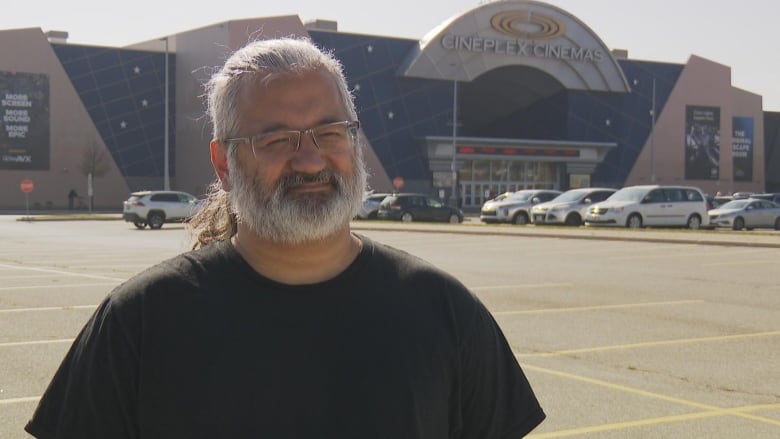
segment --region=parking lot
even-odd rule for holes
[[[358,232],[425,258],[460,278],[487,306],[498,320],[549,417],[530,437],[623,438],[627,437],[780,438],[780,277],[777,270],[780,248],[763,244],[779,240],[777,234],[721,234],[717,232],[586,230],[505,227],[483,228],[473,224],[419,226],[362,222],[354,224]],[[114,286],[146,267],[189,248],[184,226],[167,224],[160,230],[136,230],[132,224],[116,221],[20,222],[9,216],[0,217],[0,438],[28,438],[22,429],[70,343],[99,302]],[[712,236],[724,237],[720,245]]]

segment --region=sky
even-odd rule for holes
[[[14,0],[4,7],[0,19],[0,29],[36,28],[67,31],[70,43],[119,47],[221,22],[239,19],[297,14],[303,21],[319,18],[337,21],[341,32],[358,33],[420,39],[439,24],[484,2],[473,0],[305,0],[266,1],[226,0],[208,1],[133,0],[121,3],[102,0]],[[630,58],[684,64],[692,53],[732,68],[732,85],[762,96],[764,111],[780,111],[780,57],[775,29],[780,12],[780,0],[547,0],[546,2],[572,14],[594,31],[609,49],[627,49]]]

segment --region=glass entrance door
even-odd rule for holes
[[[512,192],[523,189],[553,189],[557,188],[559,164],[546,162],[531,162],[500,160],[466,160],[459,173],[460,196],[463,208],[479,208],[486,201],[504,192]]]

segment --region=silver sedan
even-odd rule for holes
[[[735,200],[729,202],[716,209],[709,210],[708,215],[710,219],[710,225],[718,227],[727,227],[735,230],[761,228],[773,228],[780,231],[780,205],[770,201],[759,199],[748,198]]]

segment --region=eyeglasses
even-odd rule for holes
[[[315,144],[319,150],[327,152],[337,152],[352,148],[357,142],[359,121],[340,121],[325,124],[302,130],[288,130],[268,132],[249,137],[223,139],[225,143],[251,144],[254,157],[261,153],[290,153],[299,151],[302,136],[310,133]]]

